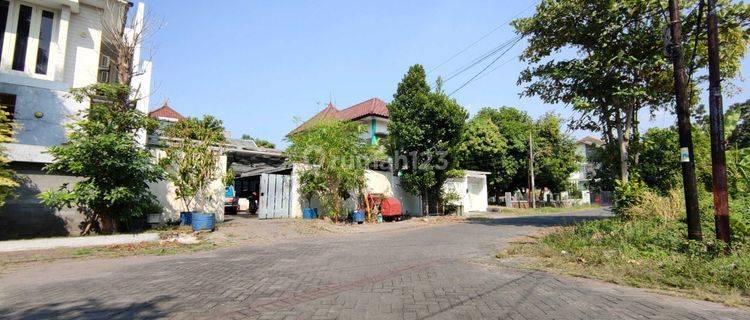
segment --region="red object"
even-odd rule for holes
[[[381,207],[380,214],[384,217],[400,217],[402,214],[402,210],[400,202],[397,199],[390,197],[383,199],[380,203],[380,209]]]

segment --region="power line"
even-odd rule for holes
[[[495,71],[501,67],[512,61],[517,59],[517,57],[511,57],[511,58],[504,61],[493,68],[489,71],[485,73],[481,76],[476,79],[477,80],[478,80],[482,79]]]
[[[519,42],[524,37],[520,36],[516,36],[514,39],[515,41],[504,51],[491,62],[475,75],[447,96],[451,96],[463,88],[474,80],[478,77],[485,71],[489,68],[502,57]]]
[[[485,34],[475,41],[470,44],[439,64],[428,71],[430,73],[441,67],[451,61],[471,48],[495,32],[515,19],[522,14],[523,14],[538,3],[538,0],[533,2],[522,10],[514,15],[509,19]]]
[[[485,53],[453,72],[444,80],[446,82],[456,77],[466,71],[472,68],[478,64],[484,61],[493,56],[498,52],[512,45],[515,40],[518,36],[516,36],[494,48],[488,52]]]

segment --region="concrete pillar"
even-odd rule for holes
[[[507,208],[511,208],[513,207],[512,200],[512,196],[511,192],[506,192],[505,195],[505,205]]]
[[[66,55],[67,42],[71,10],[69,6],[63,6],[61,12],[60,19],[58,27],[57,48],[56,56],[54,60],[54,81],[63,81]]]

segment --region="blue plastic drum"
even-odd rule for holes
[[[214,230],[215,226],[215,216],[213,213],[207,214],[209,213],[192,213],[191,224],[194,231],[207,230]]]

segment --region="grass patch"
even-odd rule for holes
[[[554,207],[528,208],[501,208],[500,214],[519,215],[530,215],[553,214],[566,213],[591,210],[601,208],[601,206],[591,204],[593,205],[584,205],[572,207]]]
[[[24,252],[13,252],[0,255],[0,270],[13,266],[23,265],[31,263],[45,263],[55,261],[77,259],[104,258],[115,258],[132,256],[151,255],[162,256],[211,250],[218,247],[215,243],[204,241],[196,244],[181,244],[172,242],[166,243],[142,243],[95,247],[71,248],[60,248],[40,251]]]
[[[750,307],[750,246],[747,241],[736,241],[731,255],[724,255],[720,245],[714,241],[709,218],[704,220],[705,241],[700,242],[685,240],[686,227],[683,221],[658,216],[629,220],[618,218],[586,222],[572,227],[560,228],[531,243],[516,245],[498,255],[498,258],[529,257],[534,258],[522,263],[527,267],[551,270],[574,275],[598,279],[633,286],[666,290],[680,295],[720,302],[736,306]]]

